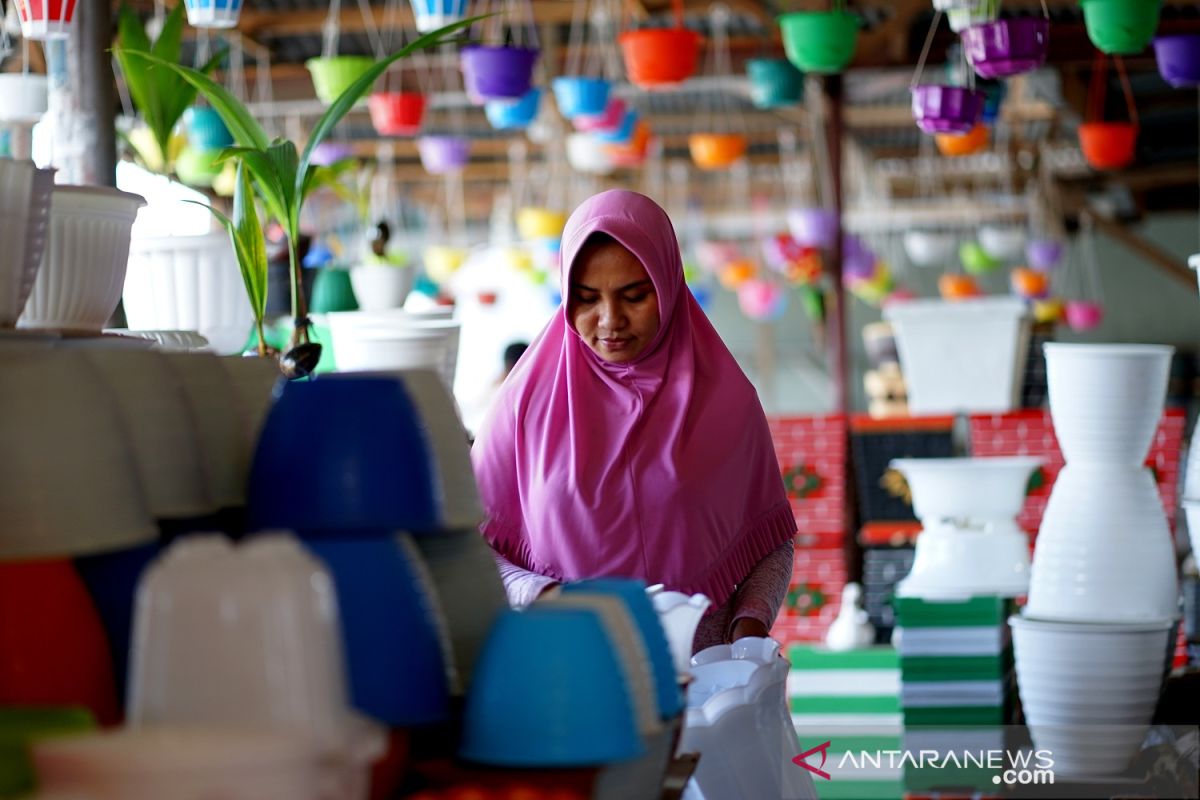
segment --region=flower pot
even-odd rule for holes
[[[0,105],[0,122],[16,122],[29,123],[36,122],[47,111],[48,95],[48,78],[44,75],[9,73],[0,75],[0,95],[5,99]]]
[[[192,146],[188,146],[180,153],[175,162],[176,175],[181,183],[195,187],[210,187],[223,168],[223,163],[218,160],[221,150],[202,150]]]
[[[954,157],[972,155],[980,152],[987,147],[989,139],[988,128],[982,124],[978,124],[966,133],[960,135],[954,134],[936,134],[935,139],[939,152],[946,156]]]
[[[1131,123],[1121,122],[1087,122],[1079,125],[1079,135],[1081,150],[1089,165],[1098,170],[1110,170],[1123,168],[1134,162],[1138,132],[1137,126]]]
[[[0,238],[5,244],[0,250],[0,328],[10,328],[16,325],[32,289],[43,259],[49,224],[51,196],[53,189],[53,170],[36,168],[32,162],[0,159]]]
[[[904,233],[903,241],[904,248],[907,255],[914,265],[924,267],[944,266],[952,259],[955,249],[956,239],[954,234],[915,230]]]
[[[132,240],[123,291],[124,308],[130,328],[149,330],[195,330],[205,337],[214,351],[220,354],[241,353],[253,324],[253,313],[228,235],[222,231],[201,236],[182,237],[137,237]]]
[[[69,38],[76,5],[76,0],[19,0],[16,4],[21,27],[21,35],[26,39],[43,41]]]
[[[977,74],[984,78],[1004,78],[1032,71],[1044,63],[1048,52],[1050,23],[1048,19],[1041,17],[1020,17],[993,21],[971,26],[962,32],[961,39],[965,54]]]
[[[361,310],[370,311],[401,308],[411,290],[416,271],[410,267],[385,264],[363,264],[350,268],[350,277],[354,295]]]
[[[325,140],[316,146],[309,162],[318,166],[331,166],[340,161],[353,157],[354,151],[348,143]]]
[[[1010,283],[1015,294],[1025,299],[1036,299],[1044,297],[1049,289],[1050,282],[1049,277],[1046,273],[1026,267],[1019,267],[1012,270],[1010,277]]]
[[[468,0],[411,0],[417,32],[428,33],[465,18],[468,4]]]
[[[992,16],[983,0],[974,0],[974,2],[968,2],[947,10],[947,19],[952,32],[960,34],[972,26],[989,22]]]
[[[972,298],[980,297],[982,293],[976,281],[968,275],[948,273],[940,276],[938,280],[938,287],[940,296],[947,301],[954,301]]]
[[[319,269],[314,280],[310,302],[310,310],[317,314],[332,312],[358,310],[358,305],[348,270],[339,268],[328,267]]]
[[[1144,461],[1158,426],[1166,395],[1167,381],[1173,347],[1157,345],[1097,345],[1046,343],[1045,348],[1050,409],[1059,446],[1066,461],[1140,466]]]
[[[801,71],[826,74],[842,72],[853,58],[857,40],[859,21],[856,16],[844,11],[828,11],[824,12],[798,12],[781,15],[778,20],[781,30],[785,52],[789,61]]]
[[[1015,298],[967,298],[952,302],[937,300],[915,300],[887,306],[882,316],[894,326],[897,345],[907,384],[910,413],[915,415],[966,412],[1003,412],[1019,407],[1029,331],[1029,322],[1023,301]],[[972,282],[968,276],[952,276]]]
[[[688,137],[689,150],[693,161],[698,167],[708,170],[724,169],[732,165],[744,155],[747,145],[746,136],[737,134],[696,133]]]
[[[981,80],[977,82],[977,87],[984,92],[985,97],[983,110],[981,116],[981,121],[988,124],[993,123],[998,117],[1007,92],[1007,85],[1004,81],[996,80]]]
[[[1055,298],[1035,301],[1032,306],[1033,313],[1035,322],[1045,324],[1053,324],[1059,322],[1063,317],[1065,313],[1065,308],[1064,303],[1061,299]]]
[[[614,128],[594,131],[592,134],[598,141],[609,144],[625,144],[631,140],[639,118],[638,112],[634,109],[627,108],[620,123]]]
[[[978,233],[979,244],[986,253],[994,259],[1011,261],[1019,259],[1023,253],[1026,240],[1025,232],[1021,227],[1014,225],[984,225],[979,228]]]
[[[992,256],[980,243],[973,241],[968,241],[960,245],[959,252],[960,261],[965,271],[973,275],[985,274],[998,268],[1001,262]]]
[[[786,59],[751,59],[746,62],[746,68],[751,84],[750,91],[751,99],[755,106],[762,109],[768,109],[793,105],[802,99],[804,84],[803,75]]]
[[[183,119],[191,146],[199,150],[218,150],[233,145],[234,140],[232,135],[216,110],[207,106],[192,106],[185,111]]]
[[[465,262],[469,254],[465,248],[445,245],[429,245],[424,248],[422,256],[424,271],[430,279],[440,284],[446,282]]]
[[[603,175],[611,174],[615,166],[610,154],[606,149],[604,143],[596,138],[592,133],[576,132],[568,135],[566,141],[567,159],[572,168],[578,171],[590,174]]]
[[[1104,53],[1115,55],[1135,55],[1141,53],[1150,42],[1158,25],[1161,0],[1080,0],[1088,35],[1093,44]]]
[[[539,51],[533,48],[477,45],[464,47],[461,52],[460,64],[467,93],[483,101],[498,100],[520,100],[531,90],[533,69],[539,56]]]
[[[615,166],[624,167],[636,167],[643,163],[647,154],[651,132],[648,124],[643,120],[639,120],[635,126],[633,134],[629,141],[623,144],[604,144],[605,148]]]
[[[793,239],[802,246],[824,249],[831,249],[837,237],[837,220],[833,211],[821,208],[788,209],[787,216],[788,227]]]
[[[426,171],[432,174],[447,174],[459,171],[470,161],[470,140],[464,137],[439,135],[440,136],[423,136],[416,139],[421,162]]]
[[[368,107],[373,127],[380,136],[415,136],[420,130],[426,105],[426,97],[418,92],[377,92],[368,96]]]
[[[1177,88],[1188,88],[1200,85],[1200,34],[1180,34],[1169,36],[1158,36],[1153,41],[1159,71],[1166,82]]]
[[[146,204],[141,196],[103,187],[57,186],[52,191],[47,241],[40,269],[18,325],[29,328],[55,328],[99,332],[113,313],[120,299],[130,245],[130,233],[138,209]]]
[[[566,220],[566,215],[549,209],[536,207],[524,207],[518,211],[516,218],[516,225],[519,236],[526,241],[541,239],[556,239],[561,236]]]
[[[305,64],[311,75],[316,96],[323,103],[327,105],[332,104],[342,93],[367,72],[375,62],[373,58],[366,56],[334,56],[310,58]]]
[[[1040,271],[1050,271],[1060,263],[1063,253],[1063,246],[1061,242],[1049,239],[1032,239],[1026,245],[1025,252],[1026,260],[1031,268]]]
[[[597,132],[614,129],[620,125],[625,118],[626,104],[619,98],[610,96],[607,104],[602,112],[596,115],[582,114],[575,117],[572,121],[576,130],[582,132]]]
[[[618,37],[628,77],[633,84],[642,88],[651,88],[680,83],[690,77],[695,71],[698,58],[701,37],[697,32],[679,26],[670,28],[628,30],[621,33]]]
[[[933,134],[948,133],[964,134],[972,130],[980,120],[985,98],[983,92],[963,87],[935,85],[921,85],[912,88],[912,111],[918,127],[925,132]]]
[[[242,6],[242,0],[184,0],[189,24],[193,27],[200,28],[224,29],[236,27]]]
[[[554,80],[552,85],[555,98],[559,111],[565,118],[572,120],[581,115],[598,115],[603,113],[608,105],[611,87],[610,82],[602,78],[575,76],[560,76]]]
[[[503,100],[493,100],[486,102],[484,108],[486,117],[493,128],[499,130],[520,130],[526,128],[537,116],[539,110],[542,93],[541,88],[531,88],[523,97],[515,101]]]

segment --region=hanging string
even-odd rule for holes
[[[383,42],[371,8],[367,0],[356,0],[366,33],[373,53],[376,60],[382,60],[387,54],[383,46]]]
[[[211,52],[211,46],[208,28],[200,28],[195,41],[195,48],[193,60],[193,67],[198,70],[202,68],[210,58]]]
[[[588,29],[591,23],[589,14],[590,2],[586,0],[581,2],[577,0],[574,5],[568,37],[567,52],[564,67],[564,76],[580,75],[580,64],[583,55],[582,50],[587,38]]]
[[[918,85],[936,33],[939,24],[943,13],[942,9],[938,9],[930,26],[913,76],[910,83],[910,88],[914,88]]]
[[[1095,247],[1094,221],[1090,212],[1083,212],[1080,217],[1081,229],[1081,237],[1083,241],[1083,267],[1082,282],[1084,295],[1082,299],[1091,300],[1100,304],[1104,303],[1103,290],[1099,275],[1099,262]]]
[[[340,31],[340,10],[341,0],[330,0],[329,11],[322,25],[322,57],[329,58],[336,55]]]

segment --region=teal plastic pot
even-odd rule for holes
[[[1157,0],[1080,0],[1088,35],[1093,44],[1104,53],[1116,55],[1133,55],[1141,53],[1149,45],[1158,25],[1161,2]]]
[[[801,71],[823,74],[841,73],[853,58],[857,41],[859,18],[843,10],[820,12],[796,12],[783,15],[778,20],[781,30],[786,55],[789,61]]]
[[[792,105],[802,100],[804,86],[803,75],[786,59],[751,59],[746,62],[747,74],[751,82],[751,100],[757,108],[767,109]]]
[[[359,306],[356,299],[348,270],[336,268],[320,268],[314,280],[310,305],[311,313],[322,313],[357,310]]]

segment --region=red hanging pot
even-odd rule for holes
[[[1089,165],[1098,170],[1111,170],[1124,168],[1135,160],[1138,131],[1138,118],[1127,76],[1119,56],[1116,61],[1130,119],[1128,122],[1110,122],[1099,119],[1104,103],[1107,81],[1106,77],[1107,63],[1105,57],[1098,53],[1092,75],[1088,101],[1088,121],[1080,125],[1078,130],[1081,150]]]
[[[426,102],[424,95],[416,92],[382,92],[371,94],[368,98],[368,107],[372,123],[377,133],[382,136],[413,136],[419,132],[423,118]]]
[[[16,0],[17,9],[23,38],[42,41],[67,38],[70,34],[70,30],[76,6],[76,0]]]
[[[619,35],[618,40],[621,47],[627,74],[632,83],[643,88],[649,88],[680,83],[694,74],[698,61],[700,38],[699,34],[683,27],[682,14],[682,0],[674,0],[675,26],[671,28],[627,30]]]

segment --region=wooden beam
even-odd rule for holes
[[[1196,286],[1196,275],[1185,263],[1169,252],[1118,222],[1108,217],[1091,212],[1091,216],[1096,228],[1178,281],[1194,291]]]

